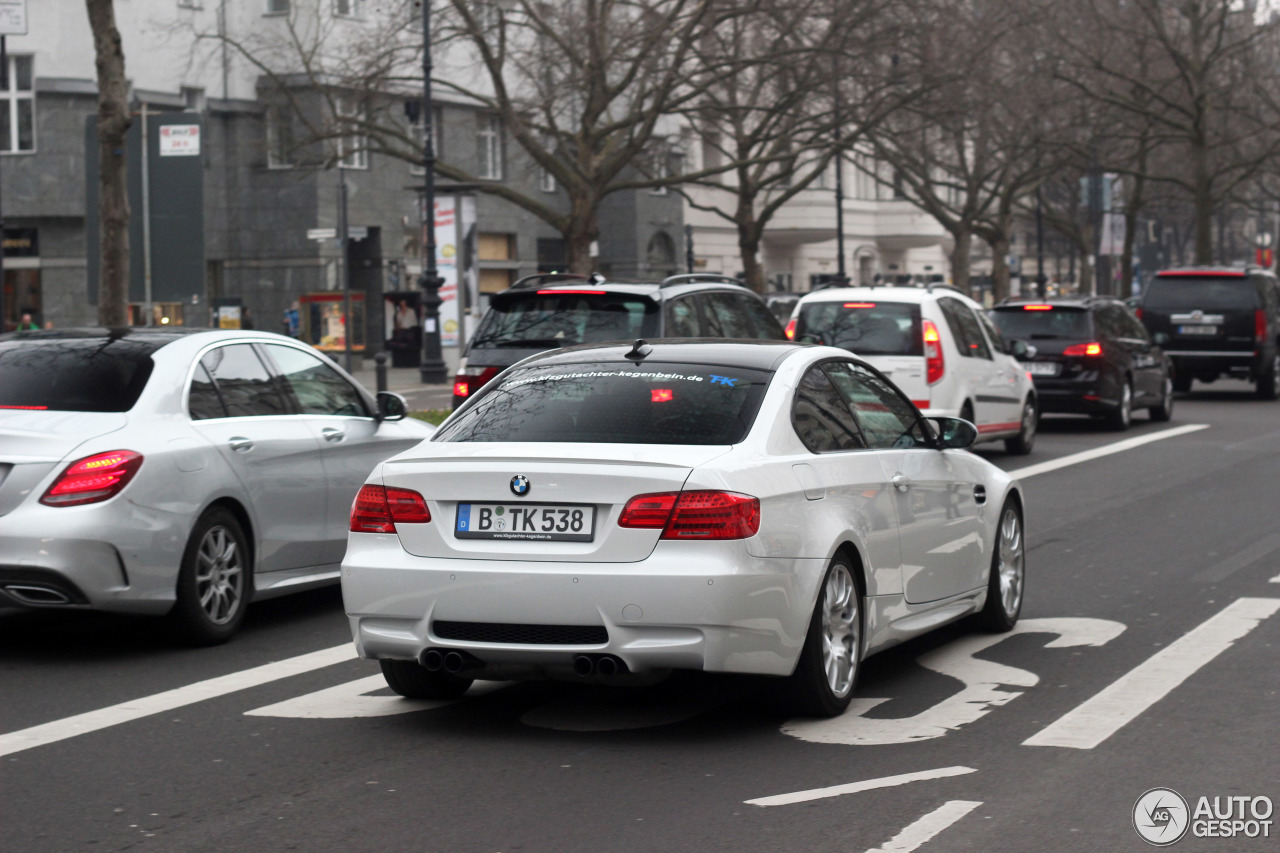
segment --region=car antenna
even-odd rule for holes
[[[643,339],[636,339],[631,350],[625,353],[624,357],[630,360],[640,361],[653,352],[652,347]]]

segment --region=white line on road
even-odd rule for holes
[[[1237,600],[1044,729],[1024,741],[1024,745],[1092,749],[1110,737],[1235,643],[1280,609],[1280,599],[1264,598],[1242,598]]]
[[[1271,583],[1275,583],[1280,584],[1280,575],[1278,575],[1270,580]]]
[[[882,788],[898,786],[920,781],[962,775],[977,772],[975,768],[960,766],[952,766],[937,769],[866,780],[824,788],[807,790],[743,801],[747,804],[764,807],[786,805]]]
[[[1275,551],[1280,549],[1280,534],[1272,534],[1267,536],[1194,576],[1193,581],[1204,583],[1216,583],[1225,580],[1241,569],[1251,565]]]
[[[217,677],[130,701],[12,732],[0,734],[0,756],[12,754],[191,704],[346,661],[357,657],[352,643],[345,644]]]
[[[970,801],[957,800],[948,802],[905,827],[902,831],[883,846],[866,851],[868,853],[911,853],[983,804],[979,801]]]
[[[1055,459],[1006,472],[1011,476],[1024,479],[1125,451],[1154,442],[1210,428],[1208,424],[1191,424],[1134,437]]]

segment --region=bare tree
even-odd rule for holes
[[[103,326],[116,327],[128,325],[127,311],[129,276],[129,209],[127,183],[126,135],[131,123],[128,105],[128,88],[121,37],[115,22],[113,0],[86,0],[87,10],[94,38],[98,89],[97,131],[99,170],[99,244],[98,323]]]

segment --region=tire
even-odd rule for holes
[[[1192,379],[1189,375],[1185,376],[1180,374],[1173,375],[1173,388],[1176,393],[1189,393],[1192,386]]]
[[[168,616],[171,628],[179,639],[189,644],[203,646],[220,644],[229,640],[242,622],[252,592],[252,561],[248,538],[236,517],[226,509],[214,506],[198,519],[185,549],[176,584],[176,601]]]
[[[1021,428],[1017,437],[1005,440],[1006,451],[1011,454],[1022,455],[1030,454],[1033,450],[1038,424],[1039,415],[1034,400],[1029,397],[1024,403],[1022,411]]]
[[[1280,398],[1280,350],[1278,350],[1272,361],[1269,370],[1259,376],[1256,386],[1256,392],[1259,399],[1268,401],[1272,401]]]
[[[967,401],[961,407],[959,417],[962,419],[976,424],[974,412],[971,402]]]
[[[431,672],[414,661],[384,659],[379,661],[383,675],[389,687],[400,696],[416,699],[451,699],[459,697],[472,685],[472,679],[462,678],[443,671]]]
[[[1108,427],[1117,431],[1126,431],[1132,423],[1132,402],[1133,398],[1131,382],[1126,378],[1123,383],[1120,403],[1105,416]]]
[[[1174,407],[1174,383],[1172,379],[1166,376],[1164,382],[1161,403],[1148,409],[1150,420],[1154,422],[1167,422],[1171,420]]]
[[[863,595],[857,575],[846,557],[837,555],[825,574],[797,666],[786,685],[788,704],[793,712],[804,716],[833,717],[845,712],[852,698],[860,666],[864,639],[864,620]]]
[[[978,617],[979,622],[985,630],[995,633],[1008,632],[1017,624],[1025,593],[1025,544],[1022,515],[1015,501],[1009,499],[1002,507],[994,545],[988,580],[988,590],[986,602]]]

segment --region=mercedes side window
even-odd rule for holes
[[[875,449],[931,447],[932,444],[920,413],[885,380],[863,366],[848,362],[839,362],[826,365],[830,377],[853,411],[869,447]]]
[[[370,416],[364,401],[355,388],[336,371],[316,356],[290,346],[267,344],[265,348],[270,358],[276,365],[287,389],[291,391],[297,403],[299,411],[305,414],[365,417]]]
[[[201,360],[201,365],[215,382],[229,417],[245,417],[289,414],[278,387],[252,346],[248,344],[235,344],[216,348],[207,353]]]
[[[846,450],[865,449],[867,445],[847,405],[827,374],[820,365],[810,368],[799,383],[795,395],[792,414],[794,427],[800,439],[811,452],[820,453]]]
[[[693,297],[685,297],[669,301],[665,307],[665,322],[664,337],[673,338],[700,337],[699,321],[697,308]]]
[[[189,415],[194,420],[222,418],[227,417],[227,412],[213,379],[205,368],[203,364],[197,364],[193,377],[189,394]]]

